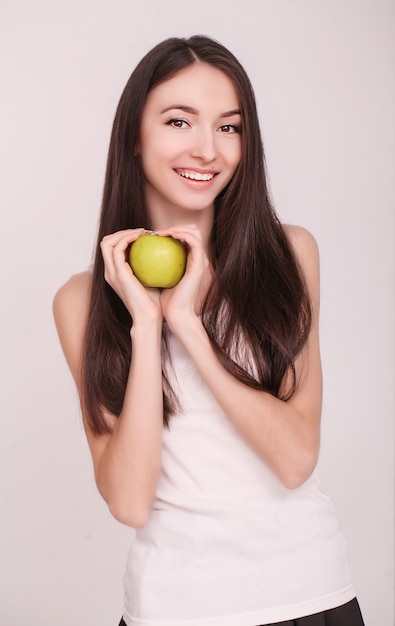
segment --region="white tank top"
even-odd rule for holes
[[[205,384],[180,342],[171,336],[170,343],[174,371],[168,370],[171,382],[181,401],[182,414],[173,416],[163,438],[162,471],[150,520],[144,528],[137,529],[128,557],[125,578],[125,597],[124,618],[128,626],[252,626],[293,619],[339,606],[355,597],[345,542],[340,532],[333,504],[320,491],[316,472],[298,489],[288,490],[235,430]]]

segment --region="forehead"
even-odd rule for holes
[[[224,72],[207,63],[199,61],[181,70],[165,81],[154,87],[148,95],[146,102],[146,109],[159,108],[178,104],[189,105],[203,111],[205,108],[216,109],[220,112],[234,109],[239,107],[239,97],[233,82]]]

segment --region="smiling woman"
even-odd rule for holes
[[[198,224],[203,216],[202,210],[213,208],[215,199],[231,179],[240,160],[241,149],[240,136],[241,119],[237,92],[233,83],[226,74],[205,62],[199,62],[187,67],[153,89],[148,95],[141,122],[140,154],[146,181],[146,201],[156,229],[170,224],[193,222]]]
[[[55,295],[54,313],[62,346],[80,394],[83,417],[99,490],[115,518],[137,529],[126,565],[123,624],[130,626],[255,626],[263,624],[359,626],[363,623],[355,594],[344,541],[331,502],[320,492],[316,466],[319,450],[322,389],[318,328],[319,300],[319,267],[316,240],[304,229],[280,224],[267,192],[263,151],[253,91],[243,68],[227,49],[207,37],[165,40],[145,56],[131,76],[120,99],[113,126],[93,272],[72,277]],[[166,289],[143,287],[127,262],[129,248],[148,232],[180,240],[187,249],[186,272],[176,286]]]

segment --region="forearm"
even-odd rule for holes
[[[196,318],[177,326],[177,333],[218,403],[241,436],[246,440],[273,470],[287,487],[296,487],[305,481],[315,467],[319,448],[320,389],[310,406],[306,403],[306,412],[302,411],[297,401],[284,402],[268,393],[248,387],[227,372],[218,359],[200,319]],[[317,372],[315,384],[320,388],[320,372]]]
[[[160,472],[163,422],[162,376],[161,365],[161,323],[134,326],[131,333],[132,345],[132,357],[123,408],[107,446],[102,455],[96,471],[96,478],[99,489],[114,516],[121,521],[132,526],[140,526],[145,524],[149,516]]]

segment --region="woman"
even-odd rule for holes
[[[128,558],[125,579],[125,604],[122,624],[254,626],[273,623],[350,626],[363,624],[353,587],[346,550],[331,503],[320,493],[315,468],[319,450],[322,385],[318,333],[319,285],[318,253],[314,238],[302,228],[281,225],[268,199],[259,126],[253,92],[244,70],[230,52],[212,39],[196,36],[187,40],[172,38],[158,45],[144,57],[128,81],[118,107],[111,137],[94,269],[71,278],[55,296],[54,313],[63,349],[80,394],[83,417],[99,490],[116,519],[137,529]],[[183,241],[188,249],[187,269],[179,284],[170,289],[145,289],[133,274],[126,257],[131,244],[148,230]]]

